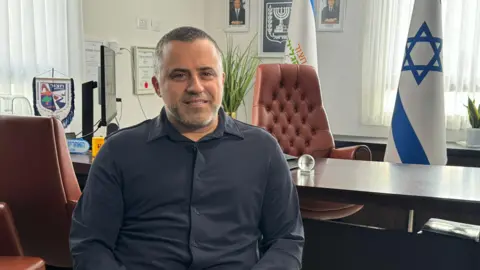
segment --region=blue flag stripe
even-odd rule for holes
[[[394,111],[392,118],[392,132],[393,138],[399,157],[402,162],[406,164],[430,164],[422,145],[415,132],[409,120],[403,105],[400,95],[399,90],[397,94]]]
[[[316,0],[310,0],[311,5],[313,13],[314,13],[314,18],[315,16],[315,6],[314,1]]]

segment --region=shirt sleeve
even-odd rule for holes
[[[266,270],[270,269],[280,270],[284,269],[289,270],[301,269],[301,265],[304,242],[305,242],[303,226],[297,191],[292,179],[290,170],[280,147],[277,142],[270,161],[268,177],[264,200],[262,208],[262,214],[260,226],[263,238],[260,244],[260,251],[264,254],[252,270]]]
[[[109,149],[109,143],[108,142],[103,145],[92,165],[89,174],[86,185],[75,209],[73,214],[70,235],[70,248],[73,260],[74,270],[101,269],[124,270],[125,268],[114,257],[113,252],[117,238],[118,233],[122,223],[123,217],[123,202],[121,185],[118,174],[118,168],[116,168],[113,155]]]

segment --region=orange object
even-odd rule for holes
[[[103,146],[104,142],[104,137],[93,137],[92,140],[92,157],[96,157],[101,147]]]

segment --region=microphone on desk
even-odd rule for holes
[[[106,136],[108,136],[113,133],[119,130],[119,126],[118,125],[114,123],[111,123],[107,125],[106,130]]]

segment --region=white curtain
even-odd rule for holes
[[[77,90],[83,77],[83,39],[82,4],[81,0],[0,0],[0,114],[10,114],[33,115],[32,104],[33,100],[32,79],[43,72],[43,76],[51,76],[51,72],[44,73],[52,68],[59,72],[54,77],[69,77],[74,78]]]
[[[362,123],[368,125],[389,125],[391,120],[396,91],[398,84],[408,31],[409,23],[414,2],[413,0],[366,0],[366,11],[364,27],[363,56],[362,54]]]
[[[364,24],[364,32],[362,94],[362,123],[366,125],[390,125],[399,78],[413,5],[414,0],[366,0],[366,16]],[[447,129],[454,130],[464,129],[469,126],[465,106],[468,96],[480,101],[480,0],[442,0],[443,18],[443,64],[445,79],[445,101],[446,123]]]
[[[477,102],[480,101],[480,0],[442,0],[443,10],[444,48],[443,54],[445,81],[445,88],[446,94],[445,98],[446,116],[446,125],[448,129],[457,130],[464,129],[470,127],[467,116],[467,112],[464,106],[467,103],[468,97],[475,98]]]

